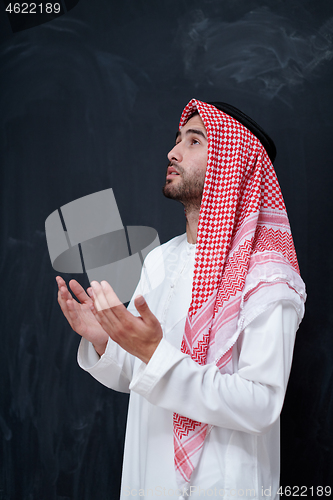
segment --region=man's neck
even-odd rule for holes
[[[190,243],[195,244],[197,239],[197,232],[200,209],[200,207],[201,206],[197,207],[186,208],[186,227],[187,241]]]

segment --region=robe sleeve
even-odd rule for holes
[[[97,380],[104,385],[117,391],[128,393],[130,392],[129,385],[133,377],[133,371],[136,358],[127,352],[111,339],[109,339],[105,353],[100,357],[96,352],[92,344],[82,337],[79,347],[77,358],[79,366],[90,374]],[[138,316],[139,314],[134,305],[134,298],[140,294],[146,297],[148,292],[157,287],[163,280],[165,272],[162,246],[154,249],[146,256],[144,265],[141,272],[140,280],[127,309],[134,315]]]
[[[78,351],[77,360],[80,367],[89,373],[97,380],[104,385],[119,392],[130,393],[129,386],[133,376],[133,369],[135,357],[128,353],[110,338],[105,351],[101,357],[99,356],[90,342],[82,337]],[[142,294],[145,286],[145,279],[144,274],[142,272],[140,280],[132,299],[127,309],[134,315],[139,315],[134,305],[134,299],[137,295]]]
[[[144,397],[151,403],[199,422],[255,434],[260,434],[268,430],[279,417],[283,403],[291,366],[295,336],[298,325],[298,318],[294,307],[286,301],[279,301],[249,324],[241,334],[237,343],[238,368],[236,374],[221,374],[214,364],[201,366],[194,362],[191,358],[174,347],[163,338],[148,364],[142,363],[130,384],[129,388]]]
[[[133,371],[134,357],[124,350],[113,341],[109,339],[105,352],[101,357],[97,354],[92,344],[83,338],[80,343],[77,357],[79,366],[90,374],[102,384],[119,392],[130,393],[129,386],[132,379]]]

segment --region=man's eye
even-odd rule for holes
[[[192,144],[199,144],[200,143],[199,140],[198,140],[194,138],[192,140]]]

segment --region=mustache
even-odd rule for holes
[[[184,171],[184,170],[177,162],[171,161],[170,161],[167,166],[167,168],[171,166],[173,166],[179,173],[183,173]]]

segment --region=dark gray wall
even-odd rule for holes
[[[224,0],[82,0],[68,13],[40,26],[12,33],[4,8],[0,3],[1,52],[0,57],[1,83],[1,273],[0,426],[2,433],[0,464],[0,499],[49,500],[106,500],[118,498],[127,397],[107,390],[76,366],[76,352],[79,339],[68,327],[56,303],[56,287],[45,240],[44,223],[47,216],[64,203],[112,186],[125,225],[145,225],[157,228],[162,242],[185,230],[182,206],[163,198],[161,193],[166,167],[166,153],[172,146],[181,110],[192,97],[204,100],[223,100],[241,108],[263,126],[275,140],[278,152],[275,165],[287,206],[302,274],[308,290],[307,312],[297,337],[293,367],[282,418],[282,484],[293,486],[333,485],[332,427],[333,417],[332,379],[333,361],[332,259],[330,230],[332,212],[333,6],[325,0]]]

